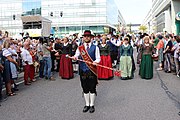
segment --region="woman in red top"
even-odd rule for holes
[[[156,47],[157,50],[156,53],[158,56],[159,69],[158,67],[157,70],[162,70],[163,68],[162,69],[163,55],[164,41],[162,40],[163,38],[164,37],[160,35],[158,36],[159,40],[159,41]]]

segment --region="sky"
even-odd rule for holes
[[[151,8],[151,4],[152,0],[115,0],[116,3],[122,15],[125,20],[126,24],[132,23],[133,24],[141,24]]]

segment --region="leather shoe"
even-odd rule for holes
[[[83,109],[84,114],[86,112],[91,108],[89,106],[85,106]]]
[[[127,77],[121,77],[121,80],[127,80]]]
[[[90,106],[89,112],[92,113],[96,112],[95,111],[95,110],[94,106]]]

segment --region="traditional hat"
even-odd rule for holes
[[[81,36],[93,36],[93,35],[90,30],[85,30],[83,35]]]

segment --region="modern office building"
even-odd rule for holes
[[[22,22],[21,20],[21,16],[34,15],[39,15],[52,21],[52,28],[51,32],[54,34],[59,35],[73,33],[77,33],[81,32],[86,29],[90,29],[91,30],[95,33],[107,33],[112,32],[116,30],[117,25],[124,26],[125,22],[123,18],[114,1],[115,0],[0,0],[0,29],[9,31],[9,32],[14,34],[16,33],[23,32]]]
[[[22,0],[0,0],[0,29],[5,31],[6,29],[10,34],[14,33],[18,33],[22,32],[22,26],[21,15],[23,10],[22,5]]]
[[[143,21],[144,22],[140,25],[146,26],[147,28],[146,32],[149,34],[153,33],[154,28],[153,27],[152,13],[152,9],[150,9],[147,15]]]
[[[160,32],[167,31],[167,32],[176,34],[180,35],[180,1],[178,0],[152,0],[152,19],[154,24],[155,30],[155,32]]]

